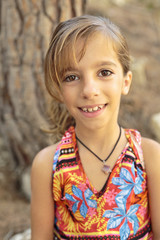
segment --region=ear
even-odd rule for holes
[[[124,77],[123,81],[122,92],[123,95],[127,95],[129,91],[131,85],[132,79],[132,72],[130,71],[128,71]]]

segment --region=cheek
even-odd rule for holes
[[[64,98],[62,92],[60,92],[59,97],[60,100],[63,104],[64,102]]]
[[[69,105],[73,104],[74,100],[74,95],[71,93],[73,92],[67,89],[62,89],[61,98],[63,102],[66,106],[71,106]]]
[[[66,91],[68,90],[64,87],[61,88],[61,92],[60,96],[64,104],[66,102],[67,98],[68,95],[69,97],[69,91]]]
[[[113,97],[113,96],[117,96],[117,98],[120,94],[121,96],[122,85],[119,79],[114,79],[114,81],[112,81],[105,86],[104,87],[103,89],[105,89],[104,91],[109,94]]]

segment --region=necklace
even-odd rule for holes
[[[121,137],[121,128],[119,125],[120,132],[117,140],[113,147],[113,148],[110,153],[105,160],[102,159],[95,153],[90,149],[76,136],[76,139],[89,151],[98,159],[102,162],[103,162],[103,165],[102,170],[105,174],[109,174],[107,173],[111,172],[111,170],[110,166],[105,164],[106,162],[110,157],[114,151]]]

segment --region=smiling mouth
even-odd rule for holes
[[[101,104],[103,105],[99,105],[92,108],[93,107],[87,107],[89,108],[85,107],[79,108],[84,112],[89,112],[90,113],[95,112],[100,110],[106,106],[106,104]]]

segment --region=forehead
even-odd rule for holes
[[[82,39],[84,38],[79,38],[76,43],[75,46],[75,51],[77,60],[81,60],[78,58],[83,57],[81,54],[83,51],[83,55],[86,54],[86,51],[90,51],[90,52],[93,58],[94,54],[94,52],[92,55],[92,52],[96,51],[97,53],[102,54],[102,53],[107,54],[111,54],[115,56],[116,56],[116,53],[115,48],[113,42],[109,37],[104,34],[98,32],[91,36],[86,40]]]
[[[59,67],[59,71],[62,75],[66,70],[70,69],[78,64],[86,53],[90,52],[91,58],[95,57],[93,52],[96,52],[100,56],[105,53],[115,58],[117,57],[116,50],[116,46],[111,38],[100,32],[96,32],[86,36],[77,38],[76,41],[68,41],[68,42],[64,47],[61,52],[59,62],[61,62],[60,66]]]

